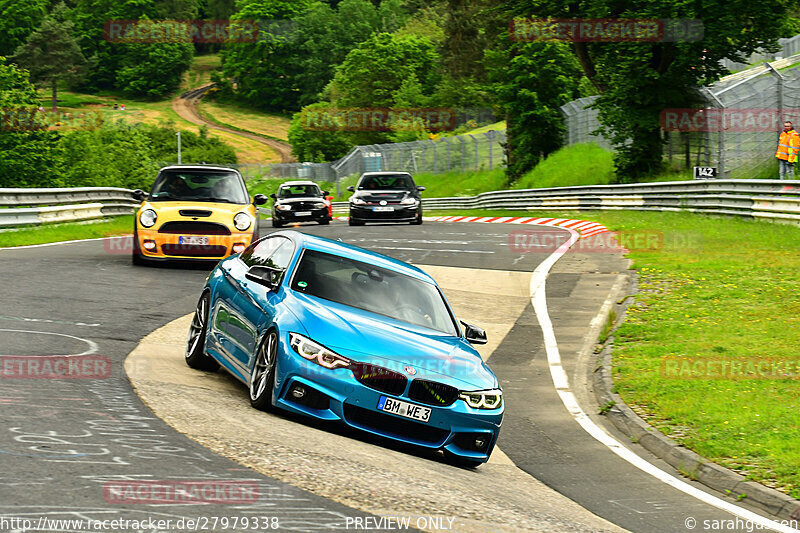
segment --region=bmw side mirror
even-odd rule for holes
[[[477,326],[468,323],[463,321],[460,321],[465,328],[465,338],[469,343],[478,345],[482,345],[487,343],[487,337],[485,331]]]
[[[254,205],[261,205],[267,202],[268,199],[266,195],[260,194],[256,194],[254,197],[254,202],[253,200]]]
[[[277,287],[284,269],[280,269],[261,265],[254,265],[249,268],[245,274],[245,278],[265,286],[272,290]]]
[[[144,201],[147,195],[144,191],[140,189],[135,189],[137,190],[132,191],[132,198],[137,201],[141,202]]]
[[[348,188],[347,186],[347,190],[351,192],[355,192],[355,187],[353,186],[349,186]]]
[[[277,195],[275,193],[271,193],[273,194],[270,194],[270,198],[274,199],[272,200],[277,200]]]
[[[322,191],[322,195],[326,197],[330,195],[329,191]]]
[[[421,192],[426,190],[426,187],[422,186],[417,186],[417,191]]]

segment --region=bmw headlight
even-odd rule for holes
[[[145,209],[140,215],[139,220],[142,226],[147,228],[152,227],[155,223],[157,219],[157,213],[152,209]]]
[[[291,209],[291,205],[287,204],[278,204],[274,207],[279,211],[290,211]]]
[[[350,199],[351,203],[355,205],[363,205],[367,203],[367,202],[360,198],[356,197]]]
[[[327,204],[324,202],[318,202],[314,203],[314,208],[317,209],[321,209],[327,207]]]
[[[417,200],[413,197],[408,197],[403,199],[400,203],[404,205],[415,205],[417,204]]]
[[[242,231],[246,230],[252,225],[252,220],[249,214],[242,212],[235,214],[233,221],[237,230]]]
[[[474,391],[462,391],[458,397],[463,400],[471,407],[477,409],[496,409],[502,407],[502,391],[499,389],[490,389],[492,390]]]
[[[331,369],[346,367],[352,364],[350,360],[331,351],[319,344],[303,336],[296,333],[290,333],[290,345],[294,351],[307,360],[312,361],[326,368]]]

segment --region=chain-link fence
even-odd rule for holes
[[[706,102],[704,110],[675,110],[675,128],[666,127],[663,133],[665,142],[664,157],[671,168],[701,166],[717,167],[719,178],[778,178],[775,160],[778,136],[784,119],[800,125],[800,71],[794,64],[800,62],[800,54],[771,63],[767,63],[724,78],[700,91]],[[568,129],[567,143],[591,142],[610,149],[608,140],[592,133],[599,127],[597,110],[588,108],[598,97],[590,97],[571,102],[562,107]],[[681,120],[689,120],[688,126],[680,124]],[[662,127],[671,125],[664,123],[662,113]]]
[[[722,64],[732,72],[746,70],[752,66],[763,62],[780,60],[800,53],[800,34],[789,38],[778,39],[779,51],[772,53],[758,53],[751,55],[748,59],[748,63],[739,63],[726,59],[722,60]]]
[[[261,178],[306,179],[314,181],[335,183],[339,194],[339,183],[343,178],[371,171],[402,171],[412,173],[442,173],[451,171],[488,170],[505,167],[504,145],[506,138],[505,131],[490,130],[483,133],[462,135],[410,142],[356,146],[344,157],[334,162],[324,163],[243,163],[223,166],[237,168],[246,179]]]

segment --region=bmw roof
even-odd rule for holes
[[[402,261],[353,245],[319,236],[307,234],[291,230],[284,230],[270,235],[281,234],[293,239],[301,246],[310,249],[335,255],[340,255],[388,269],[429,283],[436,284],[432,277],[419,268]]]

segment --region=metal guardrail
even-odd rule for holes
[[[81,221],[132,213],[139,204],[131,195],[132,191],[124,188],[110,188],[89,187],[85,188],[0,188],[0,227],[9,227],[47,223]]]
[[[557,210],[615,210],[624,209],[643,210],[684,211],[741,216],[800,224],[800,180],[789,181],[771,180],[700,180],[692,181],[580,186],[534,189],[492,191],[469,197],[431,198],[422,199],[425,210],[474,209]],[[73,189],[0,189],[0,206],[40,206],[28,207],[0,208],[0,227],[93,219],[133,212],[138,203],[132,199],[130,190],[115,188],[77,188]],[[349,202],[333,202],[333,211],[337,214],[347,214]],[[258,211],[265,214],[270,210],[262,208]],[[74,203],[82,200],[89,202],[81,204]]]
[[[435,198],[423,200],[423,207],[428,210],[469,209],[563,210],[568,209],[584,210],[615,209],[687,211],[753,217],[800,224],[800,181],[760,180],[703,180],[699,181],[665,182],[637,184],[605,185],[498,191],[489,192],[470,197]]]

